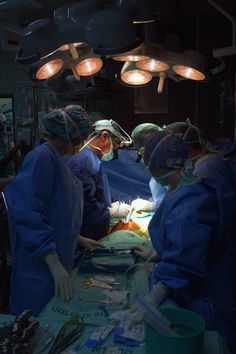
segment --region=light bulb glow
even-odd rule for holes
[[[199,81],[204,80],[206,76],[202,72],[190,67],[179,65],[175,65],[173,68],[174,71],[179,75],[188,79]]]
[[[36,78],[39,80],[44,80],[49,78],[57,74],[62,68],[64,64],[63,60],[59,59],[54,59],[45,64],[38,69],[36,73]]]
[[[76,70],[79,76],[88,76],[92,75],[96,73],[102,68],[103,64],[102,60],[99,58],[88,58],[79,62],[76,66]]]
[[[129,54],[131,55],[124,55],[116,56],[112,57],[112,59],[118,61],[131,62],[135,62],[147,59],[149,59],[149,57],[148,56],[140,55],[135,55]]]
[[[142,85],[148,83],[150,80],[151,82],[152,77],[150,73],[140,70],[129,70],[122,73],[121,76],[122,81],[123,81],[128,84],[133,85]]]
[[[142,60],[137,62],[136,65],[138,68],[144,70],[152,72],[163,72],[168,70],[169,69],[169,65],[161,61],[153,59],[148,59],[146,60]]]

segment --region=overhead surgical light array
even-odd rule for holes
[[[122,84],[136,87],[148,84],[156,76],[160,77],[157,92],[161,93],[163,89],[165,80],[168,77],[175,79],[179,78],[202,81],[206,78],[205,68],[206,64],[204,57],[197,52],[189,51],[182,53],[168,51],[163,46],[145,42],[143,32],[140,28],[140,23],[150,23],[156,19],[149,0],[117,0],[115,6],[106,6],[106,0],[83,0],[77,3],[71,3],[55,10],[53,20],[46,18],[37,20],[26,27],[21,37],[21,48],[16,57],[18,63],[25,66],[30,66],[31,77],[35,80],[45,80],[58,77],[66,69],[71,69],[76,79],[97,74],[103,68],[105,56],[124,63],[121,72],[116,75]]]
[[[206,79],[206,75],[205,71],[206,63],[204,56],[197,52],[193,51],[186,51],[183,53],[179,53],[166,50],[163,46],[144,42],[139,47],[132,51],[118,56],[113,56],[113,60],[123,61],[125,62],[121,71],[121,74],[117,76],[125,84],[137,86],[144,85],[151,81],[152,77],[159,76],[159,82],[157,90],[158,93],[162,93],[166,77],[178,76],[187,79],[201,81]]]

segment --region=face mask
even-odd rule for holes
[[[168,185],[167,179],[166,181],[167,177],[168,177],[176,173],[178,171],[171,171],[165,175],[158,177],[154,176],[155,179],[157,183],[161,184],[164,188],[165,187]]]
[[[113,159],[114,158],[113,145],[111,141],[111,144],[110,149],[108,153],[103,153],[102,151],[103,156],[102,156],[101,160],[105,161],[109,161]]]

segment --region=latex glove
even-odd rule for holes
[[[80,246],[81,246],[86,249],[87,249],[104,248],[106,247],[102,244],[102,243],[92,239],[86,238],[82,236],[79,236],[79,242]]]
[[[155,209],[155,203],[141,198],[138,198],[134,200],[133,201],[131,204],[131,208],[133,208],[136,212],[149,211],[154,211]]]
[[[70,300],[73,296],[73,284],[72,277],[68,271],[65,268],[60,261],[58,256],[55,252],[47,254],[48,255],[44,256],[44,260],[47,264],[54,280],[55,288],[55,296],[59,296],[62,300],[66,301]]]
[[[123,218],[127,216],[129,214],[130,210],[130,205],[127,204],[122,202],[114,202],[110,208],[109,207],[110,215],[111,217],[118,218]]]
[[[143,246],[139,245],[134,245],[136,246],[132,246],[131,249],[133,250],[134,254],[140,257],[141,257],[146,260],[152,257],[152,256],[156,256],[156,253],[154,249],[147,248]]]
[[[153,306],[157,307],[167,298],[170,293],[171,290],[167,287],[161,282],[159,281],[153,288],[151,292],[147,295],[145,297]]]

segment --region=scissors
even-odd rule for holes
[[[96,287],[110,289],[114,288],[112,286],[112,285],[106,283],[99,280],[97,280],[93,278],[88,278],[84,280],[83,285],[84,288],[88,288],[93,286]]]
[[[82,334],[84,327],[82,318],[79,316],[75,316],[70,319],[63,324],[56,337],[52,344],[52,345],[48,354],[59,354],[59,353],[70,345]]]

